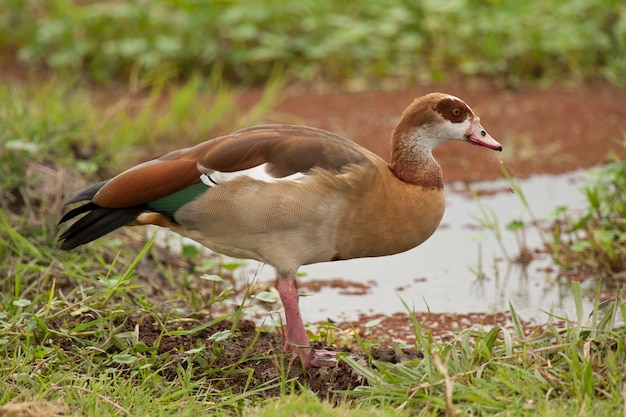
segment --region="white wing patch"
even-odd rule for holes
[[[248,169],[232,172],[223,172],[203,169],[203,173],[200,178],[203,183],[209,186],[214,186],[228,182],[240,177],[245,176],[261,181],[269,183],[273,183],[281,181],[296,181],[305,175],[303,172],[297,172],[285,177],[273,177],[266,171],[267,165],[266,163]]]

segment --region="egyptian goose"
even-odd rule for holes
[[[152,224],[166,227],[215,251],[233,257],[254,259],[273,266],[278,275],[277,285],[286,318],[286,350],[299,356],[305,366],[333,366],[337,363],[331,352],[312,349],[299,311],[296,272],[301,265],[355,258],[391,255],[416,247],[428,238],[438,227],[445,208],[442,172],[431,152],[436,146],[450,140],[459,140],[501,151],[502,146],[486,132],[469,106],[457,97],[439,93],[432,93],[414,100],[405,111],[391,135],[392,154],[390,164],[366,149],[339,135],[311,127],[275,124],[251,127],[187,148],[174,151],[131,168],[109,180],[92,185],[72,197],[67,204],[89,201],[65,214],[59,224],[86,213],[60,236],[62,249],[68,250],[96,239],[122,226]]]

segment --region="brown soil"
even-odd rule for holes
[[[212,376],[212,390],[228,390],[234,394],[240,394],[248,390],[270,385],[280,379],[284,372],[286,379],[296,379],[310,388],[321,398],[333,401],[342,396],[341,391],[350,390],[368,384],[367,380],[341,360],[336,368],[313,368],[305,369],[289,355],[283,353],[283,336],[279,333],[259,330],[253,322],[248,320],[239,321],[234,332],[223,340],[214,340],[217,333],[231,331],[234,323],[225,320],[206,328],[202,326],[213,318],[203,314],[163,322],[153,315],[136,314],[112,321],[116,331],[136,334],[138,341],[161,357],[167,356],[166,365],[159,368],[159,374],[168,381],[176,381],[180,376],[181,363],[186,368],[193,366],[199,369],[195,374],[202,375],[201,369],[221,370]],[[358,332],[367,345],[371,345],[366,352],[352,339],[350,346],[331,346],[327,343],[313,343],[316,348],[330,348],[343,353],[361,365],[366,366],[371,359],[392,363],[423,358],[421,351],[406,345],[389,342],[389,335],[406,339],[408,334],[413,332],[410,318],[403,314],[397,314],[390,317],[381,317],[386,325],[376,332],[366,332],[357,324],[356,328],[351,324],[340,324],[344,329]],[[462,329],[472,329],[478,322],[482,322],[481,326],[509,326],[507,314],[500,313],[491,315],[478,314],[456,315],[437,314],[429,319],[426,314],[419,314],[414,318],[435,334],[435,338],[452,338],[455,331]],[[110,354],[121,352],[123,348],[115,338],[97,341],[99,348]],[[55,344],[69,352],[74,351],[76,340],[62,338],[57,341],[49,340],[44,343]],[[264,396],[278,396],[282,393],[279,385],[262,391]],[[82,319],[79,315],[70,326],[78,325]],[[337,341],[341,340],[340,329],[335,335]],[[126,365],[118,364],[118,368],[124,369]],[[87,314],[84,320],[93,320]],[[61,321],[57,325],[69,326]],[[400,335],[394,332],[402,328]],[[255,370],[250,376],[249,369]]]

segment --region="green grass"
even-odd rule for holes
[[[608,285],[614,286],[623,281],[621,277],[626,274],[626,250],[624,246],[626,241],[626,165],[623,161],[615,161],[595,170],[583,191],[587,201],[587,206],[582,213],[574,213],[566,206],[557,207],[553,214],[553,222],[551,226],[552,236],[548,249],[556,262],[565,268],[582,271],[586,274],[603,278]]]
[[[413,415],[533,415],[538,416],[605,415],[621,415],[623,411],[624,389],[623,365],[625,340],[623,328],[615,332],[607,315],[594,314],[592,326],[586,327],[570,323],[563,329],[549,325],[545,331],[527,336],[518,322],[512,330],[498,327],[483,331],[461,331],[453,341],[443,344],[435,342],[417,329],[418,345],[426,355],[423,359],[394,365],[374,361],[375,368],[365,367],[346,359],[354,367],[367,376],[372,385],[355,391],[353,395],[372,401],[384,400],[398,405],[405,410],[418,410]],[[624,305],[619,301],[613,307],[624,313]],[[574,286],[575,297],[581,297],[580,287]],[[512,309],[514,322],[516,317]]]
[[[280,69],[292,80],[308,82],[345,82],[352,86],[378,86],[383,78],[392,78],[396,86],[460,75],[487,75],[513,87],[523,80],[556,79],[605,79],[622,86],[626,70],[626,13],[620,0],[536,1],[421,1],[389,0],[360,3],[332,0],[278,0],[258,2],[236,1],[154,0],[148,7],[141,1],[81,2],[70,0],[3,0],[0,5],[6,11],[0,19],[0,49],[5,50],[5,59],[11,62],[16,59],[27,67],[86,74],[91,79],[100,82],[116,79],[188,76],[199,71],[206,74],[220,68],[229,80],[263,84],[272,72]]]
[[[263,119],[278,87],[268,86],[266,99],[249,113],[241,114],[235,108],[237,93],[220,84],[217,77],[208,83],[193,77],[178,88],[158,81],[125,96],[104,99],[74,80],[54,79],[40,84],[0,88],[0,165],[3,190],[0,202],[0,348],[0,415],[20,403],[35,409],[62,409],[66,415],[249,415],[406,416],[469,415],[588,416],[623,415],[626,335],[624,327],[613,323],[613,314],[625,315],[624,303],[602,304],[596,299],[595,314],[587,321],[582,312],[582,294],[577,284],[572,285],[578,305],[576,321],[527,334],[513,310],[513,326],[459,331],[453,341],[437,341],[415,321],[413,325],[421,358],[394,364],[373,360],[341,359],[362,378],[361,386],[320,399],[315,388],[281,361],[280,351],[257,350],[273,336],[259,329],[244,339],[241,325],[252,300],[234,274],[240,264],[224,263],[218,258],[205,259],[192,247],[183,248],[181,256],[170,256],[135,231],[124,231],[69,253],[55,249],[58,219],[66,188],[80,187],[79,180],[90,181],[105,177],[136,160],[139,146],[153,152],[182,135],[191,143],[210,135],[215,128],[226,130]],[[610,179],[616,168],[608,168],[600,176]],[[259,374],[258,364],[266,364],[267,377]],[[366,350],[369,342],[356,337],[356,343]],[[603,219],[615,219],[604,209],[599,209]],[[112,154],[129,148],[114,162]],[[218,114],[211,123],[204,116]],[[153,339],[142,337],[151,329]],[[240,350],[231,358],[234,346]]]

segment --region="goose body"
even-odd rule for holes
[[[286,320],[286,350],[297,353],[305,365],[319,366],[336,364],[325,352],[312,350],[299,313],[296,273],[301,265],[337,260],[389,255],[405,251],[419,245],[435,232],[443,215],[445,207],[442,172],[432,154],[432,148],[448,140],[461,140],[500,151],[502,146],[487,134],[470,108],[461,100],[448,94],[434,93],[417,99],[406,109],[392,134],[392,154],[390,165],[368,150],[339,135],[311,127],[287,125],[265,125],[249,128],[187,148],[175,151],[133,167],[111,179],[88,187],[70,199],[67,203],[88,202],[70,211],[61,219],[61,223],[85,213],[60,236],[62,249],[70,249],[96,239],[124,225],[154,224],[169,228],[215,251],[232,257],[254,259],[273,266],[277,270],[279,292],[284,305]]]

